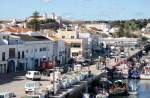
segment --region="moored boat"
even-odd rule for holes
[[[90,98],[90,94],[88,93],[84,93],[82,97],[83,98]]]
[[[134,79],[130,79],[132,80],[129,80],[128,85],[128,94],[133,95],[138,94],[138,87],[139,89],[138,84],[138,80]]]
[[[127,83],[123,82],[125,81],[120,80],[116,80],[116,82],[115,80],[113,84],[109,89],[109,95],[122,95],[127,93]]]
[[[132,79],[139,79],[140,78],[140,74],[137,69],[133,68],[135,69],[130,70],[129,73],[129,78]]]
[[[147,80],[149,80],[150,78],[150,65],[145,65],[147,66],[144,66],[142,71],[140,75],[140,79]]]
[[[108,98],[109,94],[106,92],[102,92],[98,94],[97,94],[95,98]]]
[[[112,84],[111,81],[110,82],[107,78],[103,77],[102,79],[101,77],[100,83],[101,81],[101,85],[100,88],[97,88],[97,94],[96,94],[95,98],[108,98],[109,94],[106,89],[108,86]]]

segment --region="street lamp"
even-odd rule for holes
[[[90,60],[92,63],[92,53],[90,53]]]
[[[99,71],[101,59],[101,56],[98,57],[98,63],[97,68]]]

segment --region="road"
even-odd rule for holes
[[[22,98],[20,97],[25,95],[24,87],[25,83],[30,81],[32,80],[27,80],[25,77],[25,73],[23,72],[18,72],[20,73],[15,73],[11,74],[3,75],[0,76],[0,92],[3,92],[7,91],[10,92],[8,91],[13,92],[17,95],[17,98]],[[42,76],[42,78],[40,82],[42,84],[41,87],[41,88],[45,88],[50,82],[48,77],[44,76]]]

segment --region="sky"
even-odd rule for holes
[[[48,15],[53,12],[57,15],[60,16],[62,16],[64,18],[76,20],[122,20],[133,19],[150,18],[150,0],[0,0],[0,19],[15,19],[13,18],[21,19],[25,19],[30,16],[31,16],[34,11],[36,10],[42,15],[45,13],[49,14]]]

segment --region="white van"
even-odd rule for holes
[[[42,79],[41,78],[41,75],[39,71],[27,71],[26,75],[25,75],[27,79],[38,80]]]
[[[14,93],[10,92],[0,92],[0,98],[16,98],[16,95]]]
[[[31,82],[26,82],[25,85],[25,90],[26,94],[30,92],[35,92],[39,90],[40,88],[40,84],[41,86],[40,82],[36,81],[29,81]]]

